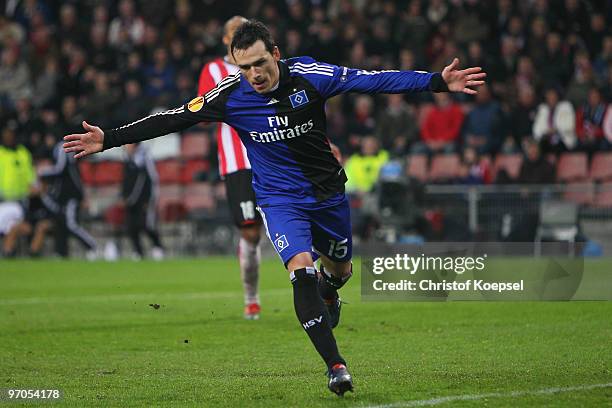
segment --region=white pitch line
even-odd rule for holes
[[[517,397],[532,395],[548,395],[567,392],[588,390],[612,387],[612,383],[605,383],[603,384],[596,384],[568,387],[559,387],[528,391],[516,391],[504,393],[492,393],[468,395],[460,395],[441,397],[423,400],[414,400],[381,405],[359,406],[361,408],[396,408],[415,407],[432,406],[451,402],[479,400],[490,398]]]
[[[183,293],[132,293],[108,295],[69,296],[63,297],[37,297],[6,299],[0,299],[0,306],[47,304],[68,303],[91,302],[133,301],[134,300],[152,301],[165,300],[188,300],[229,298],[242,296],[242,292],[236,291],[227,291],[225,292],[205,292]],[[291,293],[289,288],[270,289],[263,292],[264,296],[276,296]]]

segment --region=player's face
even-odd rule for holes
[[[234,57],[241,72],[248,81],[251,86],[259,93],[267,93],[279,82],[279,69],[277,63],[280,59],[280,52],[276,46],[271,54],[266,48],[264,44],[260,39],[251,46],[245,50],[234,49]]]

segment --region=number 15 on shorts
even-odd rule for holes
[[[331,258],[340,259],[344,258],[347,254],[348,250],[348,238],[338,241],[332,240],[328,240],[330,244],[329,249],[327,255]]]

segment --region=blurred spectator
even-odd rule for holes
[[[550,32],[546,38],[545,51],[542,60],[537,63],[540,71],[540,76],[543,81],[545,86],[564,85],[566,84],[569,78],[570,69],[568,63],[568,57],[562,48],[562,39],[559,33],[555,32]]]
[[[301,33],[297,30],[293,29],[289,29],[286,34],[286,44],[283,48],[284,52],[287,57],[295,57],[305,55],[304,42]]]
[[[471,41],[477,41],[484,40],[488,33],[488,29],[487,24],[481,23],[487,20],[484,14],[485,8],[476,0],[466,0],[461,4],[459,5],[456,11],[454,31],[455,34],[454,39],[461,45],[466,45]]]
[[[41,13],[37,13],[32,16],[32,24],[29,35],[30,55],[30,59],[34,64],[38,65],[39,62],[46,57],[51,50],[53,45],[53,35],[54,29],[46,23],[44,17]]]
[[[78,16],[76,7],[70,3],[66,3],[61,6],[59,13],[59,26],[57,30],[57,36],[60,41],[65,41],[67,40],[73,43],[82,45],[84,46],[87,42],[87,33],[83,25],[83,20]]]
[[[594,87],[589,90],[588,101],[579,108],[576,115],[576,131],[580,148],[585,151],[591,154],[598,150],[608,150],[612,145],[608,139],[604,136],[604,121],[607,116],[612,116],[612,104],[607,103],[603,98],[601,92],[598,88]]]
[[[392,94],[387,96],[387,107],[378,115],[377,123],[376,134],[384,149],[390,151],[393,156],[401,156],[408,153],[409,147],[418,139],[418,129],[416,119],[403,98],[402,94]]]
[[[23,199],[27,196],[33,183],[35,182],[34,170],[32,164],[32,158],[30,153],[24,145],[18,143],[16,133],[17,124],[12,120],[2,130],[2,143],[0,146],[0,201],[15,201]]]
[[[189,67],[190,61],[189,56],[186,51],[184,43],[178,39],[173,39],[170,44],[169,48],[171,64],[178,69],[184,69]]]
[[[87,57],[85,52],[82,48],[75,46],[69,42],[65,46],[65,55],[64,66],[61,71],[63,75],[60,81],[59,88],[61,92],[61,96],[67,95],[78,96],[86,92],[86,85],[84,75],[87,68]]]
[[[194,86],[193,76],[190,71],[185,70],[178,73],[176,81],[176,85],[177,89],[175,96],[169,104],[171,106],[179,106],[192,99],[193,99],[195,84]]]
[[[529,87],[533,89],[538,87],[539,83],[539,79],[536,72],[533,62],[528,56],[520,56],[517,63],[516,73],[514,81],[514,84],[519,93],[522,88]]]
[[[112,116],[113,120],[113,127],[116,127],[126,123],[130,123],[142,117],[146,116],[152,107],[150,101],[146,98],[143,95],[140,83],[134,79],[129,79],[124,84],[124,95],[115,110]]]
[[[43,125],[43,130],[40,141],[31,138],[30,143],[32,147],[32,154],[35,159],[48,159],[52,157],[52,151],[57,140],[65,134],[63,126],[60,122],[57,110],[47,106],[46,106],[41,109],[40,114],[41,121]]]
[[[583,51],[581,52],[577,52],[574,58],[574,73],[572,79],[569,84],[567,89],[566,98],[573,106],[580,106],[587,102],[589,89],[597,85],[595,79],[591,63],[587,51]]]
[[[0,17],[0,47],[19,46],[24,42],[25,38],[25,32],[23,28],[18,24],[10,20],[6,15],[2,14]]]
[[[389,155],[387,151],[380,149],[378,141],[375,137],[369,136],[363,138],[361,146],[361,151],[350,156],[345,165],[345,169],[348,180],[346,187],[347,192],[370,192],[378,179],[379,173],[381,168],[389,159]]]
[[[603,40],[602,51],[596,57],[593,65],[599,80],[604,81],[607,75],[607,71],[610,66],[612,66],[612,35],[607,35]]]
[[[463,151],[460,171],[459,182],[463,184],[475,185],[492,183],[492,176],[489,161],[479,158],[477,151],[472,147],[466,147]]]
[[[124,80],[136,80],[142,87],[145,82],[144,72],[143,74],[144,67],[142,61],[142,57],[140,53],[136,51],[134,51],[128,54],[125,68],[122,73]]]
[[[2,51],[0,69],[0,107],[8,109],[13,109],[16,101],[21,98],[30,98],[32,95],[30,71],[27,65],[24,61],[19,60],[19,52],[17,48],[7,48]]]
[[[575,131],[575,114],[574,109],[570,102],[564,100],[560,100],[560,93],[558,89],[554,88],[548,88],[545,92],[545,101],[539,105],[534,122],[533,129],[533,137],[539,142],[543,144],[544,151],[547,153],[552,152],[556,153],[574,149],[577,142]]]
[[[588,47],[589,53],[591,56],[595,56],[599,54],[602,50],[603,44],[604,39],[609,32],[606,28],[606,23],[605,16],[601,13],[597,13],[591,14],[590,19],[590,23],[589,30],[585,34],[584,38],[586,46]]]
[[[510,114],[510,125],[515,144],[519,149],[524,138],[531,137],[533,129],[533,125],[536,115],[537,104],[534,89],[530,86],[523,86],[518,88],[518,99]]]
[[[585,2],[580,0],[564,0],[564,7],[560,7],[557,12],[559,16],[558,25],[561,31],[566,34],[576,33],[579,34],[585,34],[589,25],[589,16]]]
[[[63,99],[61,110],[61,125],[65,134],[72,133],[80,132],[82,129],[82,122],[85,118],[78,108],[77,101],[76,97],[72,96],[68,96]]]
[[[316,59],[334,64],[340,64],[340,55],[334,45],[336,41],[334,31],[330,24],[322,24],[314,40],[309,53],[311,55]],[[376,29],[381,31],[381,28]],[[384,50],[384,46],[381,50]]]
[[[114,50],[108,46],[107,37],[106,26],[102,24],[95,24],[91,26],[90,33],[90,46],[87,47],[88,53],[88,62],[94,67],[99,70],[106,71],[112,71],[115,67],[116,56]]]
[[[422,142],[416,144],[412,149],[413,153],[430,153],[441,152],[450,153],[455,151],[455,145],[458,140],[464,119],[464,114],[461,108],[452,98],[449,93],[434,93],[435,106],[431,108],[425,117],[421,130],[421,138]]]
[[[361,142],[361,138],[375,133],[376,123],[373,110],[373,100],[371,96],[367,95],[358,95],[355,100],[353,121],[349,122],[348,132],[349,134],[349,148],[353,151],[358,150]]]
[[[504,140],[503,127],[503,113],[498,102],[493,99],[488,86],[485,85],[480,88],[475,100],[475,105],[471,111],[467,115],[463,128],[463,142],[464,146],[474,147],[479,155],[486,154],[496,153]]]
[[[549,184],[555,182],[555,168],[541,153],[540,147],[537,141],[533,139],[526,139],[523,147],[525,156],[520,171],[517,182],[521,184]]]
[[[526,38],[525,40],[523,21],[520,15],[512,15],[508,23],[506,30],[501,38],[506,38],[514,43],[515,47],[519,52],[523,50],[526,44]]]
[[[401,24],[398,25],[398,31],[396,34],[396,42],[404,48],[412,50],[416,56],[417,60],[425,60],[425,47],[428,42],[429,26],[427,20],[423,15],[421,7],[421,2],[418,0],[411,0],[406,10],[401,17]]]
[[[190,40],[190,31],[194,25],[191,23],[192,13],[190,2],[186,0],[180,0],[175,2],[174,16],[170,20],[166,26],[166,37],[176,39],[182,42]]]
[[[57,88],[60,76],[59,71],[58,62],[55,57],[48,57],[45,61],[43,69],[34,83],[34,95],[36,95],[32,102],[35,108],[42,108],[42,107],[56,98]]]
[[[501,43],[501,53],[499,61],[494,65],[491,74],[491,80],[497,82],[505,82],[511,78],[513,72],[515,72],[518,62],[518,47],[511,37],[503,37]]]
[[[92,25],[101,25],[108,28],[109,20],[109,12],[107,8],[104,4],[99,4],[94,7],[93,12],[93,18]]]
[[[548,28],[545,19],[540,16],[531,20],[530,31],[527,41],[527,55],[531,58],[535,65],[539,66],[545,62],[546,54],[546,47],[542,46],[547,42]],[[544,0],[545,4],[546,0]]]
[[[109,29],[109,43],[114,46],[119,46],[123,42],[127,42],[133,45],[140,45],[143,40],[145,28],[144,20],[136,14],[134,2],[131,0],[121,0],[119,3],[119,15],[112,20]]]
[[[26,146],[31,153],[32,151],[33,140],[40,140],[42,136],[43,124],[40,120],[34,113],[30,100],[23,98],[17,101],[16,106],[16,114],[15,118],[17,126],[16,130],[18,141]]]
[[[447,4],[444,0],[431,0],[426,11],[426,16],[428,21],[431,25],[435,26],[439,24],[447,18],[450,10]]]
[[[160,47],[155,49],[153,57],[153,64],[144,69],[144,76],[146,85],[145,92],[146,95],[154,98],[163,95],[167,95],[175,90],[175,85],[174,81],[175,75],[175,69],[169,64],[168,57],[168,51],[164,48]]]
[[[119,96],[115,89],[110,87],[108,75],[104,72],[96,72],[94,79],[94,91],[90,94],[82,108],[85,116],[92,122],[105,128],[109,127],[113,120],[109,114],[114,108],[119,100]]]

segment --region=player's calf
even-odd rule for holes
[[[331,329],[334,328],[339,324],[342,302],[337,291],[349,280],[352,275],[352,264],[350,265],[350,269],[348,274],[341,278],[339,278],[333,275],[326,270],[323,264],[320,265],[320,277],[318,283],[319,293],[326,307]]]
[[[318,288],[316,271],[314,267],[306,267],[292,271],[290,276],[293,287],[294,301],[295,312],[304,330],[305,330],[311,341],[325,362],[329,370],[336,364],[346,364],[340,355],[325,311],[325,307],[319,293]]]

